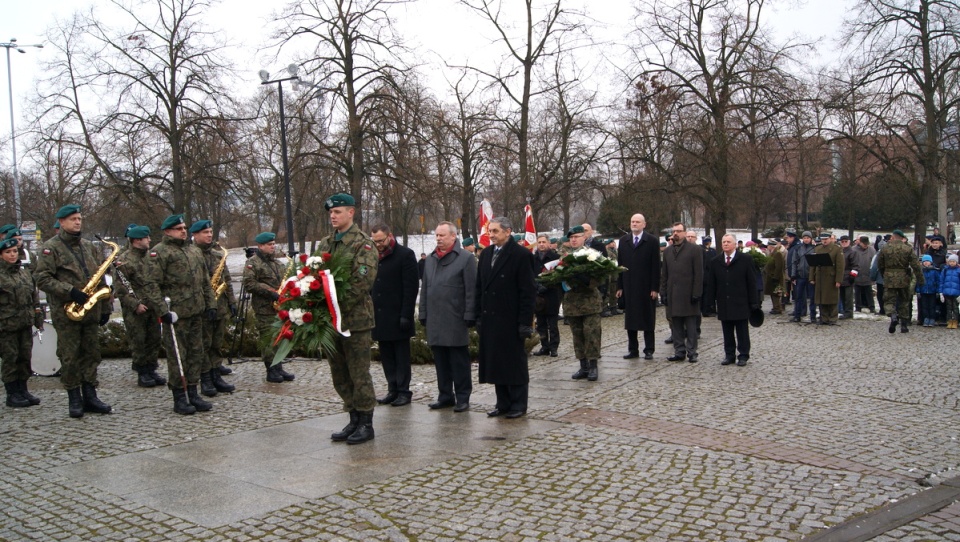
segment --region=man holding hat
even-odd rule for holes
[[[295,375],[284,370],[282,363],[272,364],[275,353],[273,324],[276,319],[277,311],[274,304],[279,298],[279,291],[284,274],[284,266],[277,261],[275,235],[271,232],[262,232],[256,236],[257,250],[246,262],[243,274],[243,287],[250,294],[260,338],[262,357],[266,370],[266,381],[273,383],[279,383],[295,380]]]
[[[355,211],[355,200],[350,194],[339,193],[327,198],[324,204],[335,232],[321,240],[315,255],[344,251],[352,257],[351,287],[349,293],[339,300],[343,318],[343,329],[351,331],[349,337],[336,335],[336,352],[329,361],[334,386],[344,403],[344,409],[350,413],[350,421],[343,430],[331,435],[332,440],[358,444],[375,438],[372,420],[376,397],[370,373],[371,331],[375,324],[373,303],[371,293],[378,269],[378,253],[370,237],[353,222]]]
[[[163,323],[164,348],[167,353],[168,383],[174,398],[174,412],[186,415],[212,410],[212,404],[200,397],[197,389],[201,376],[201,370],[205,357],[203,346],[203,320],[212,321],[216,318],[216,304],[201,250],[187,242],[187,227],[181,214],[168,216],[162,223],[163,238],[147,255],[147,278],[144,295],[147,300],[147,305],[158,312]],[[182,386],[180,370],[174,346],[174,332],[179,351],[179,357],[187,384],[186,394]]]
[[[600,316],[602,300],[598,287],[599,281],[594,279],[580,283],[568,284],[571,288],[564,294],[562,302],[565,321],[569,324],[572,335],[575,354],[580,363],[580,369],[573,374],[572,378],[578,380],[585,378],[590,381],[598,381],[598,361],[600,353],[601,333],[601,325]],[[570,245],[570,253],[584,247],[587,237],[583,226],[574,226],[567,233]]]
[[[217,312],[215,320],[203,321],[204,362],[201,367],[201,394],[211,397],[216,396],[218,392],[232,393],[236,388],[224,380],[221,371],[223,364],[220,350],[226,330],[228,317],[237,313],[237,304],[233,289],[231,276],[227,266],[223,265],[220,274],[219,283],[225,287],[218,297],[214,291]],[[200,220],[193,223],[189,229],[195,246],[201,250],[210,281],[228,252],[213,240],[212,220]]]
[[[90,296],[83,291],[103,262],[102,253],[89,241],[81,238],[82,218],[80,205],[64,205],[56,214],[61,231],[43,245],[34,276],[38,287],[46,292],[52,319],[58,338],[57,348],[61,363],[61,382],[68,393],[69,416],[77,418],[82,417],[84,412],[111,413],[112,407],[98,399],[96,389],[98,385],[97,372],[101,360],[97,326],[103,326],[109,321],[111,310],[109,299],[104,299],[88,311],[80,321],[73,321],[67,316],[66,305],[71,302],[85,304]],[[95,287],[99,289],[108,286],[102,277]]]
[[[911,279],[915,278],[917,286],[923,285],[925,281],[918,259],[910,246],[906,241],[906,237],[900,229],[893,231],[891,240],[882,248],[877,257],[877,265],[884,282],[884,309],[890,316],[889,333],[894,333],[898,322],[902,333],[907,333],[912,311],[911,297],[913,293],[911,289]]]
[[[151,240],[149,227],[130,223],[124,234],[129,241],[128,248],[120,253],[115,263],[117,278],[115,296],[120,302],[126,332],[132,353],[132,366],[138,374],[138,386],[149,388],[166,384],[167,380],[157,373],[159,351],[161,344],[161,332],[158,313],[149,307],[144,297],[146,290],[146,257],[150,247]]]

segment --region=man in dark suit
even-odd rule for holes
[[[532,327],[536,290],[533,270],[534,266],[532,254],[512,239],[512,225],[505,217],[491,219],[487,229],[492,245],[482,252],[477,266],[476,299],[478,311],[479,351],[478,375],[480,383],[494,384],[497,398],[496,407],[487,413],[490,417],[504,415],[508,418],[522,417],[527,411],[529,373],[525,340],[535,332]]]
[[[549,355],[553,357],[558,357],[559,337],[558,319],[560,306],[560,288],[555,286],[548,287],[537,283],[537,294],[535,306],[536,324],[536,329],[541,341],[541,349],[532,355],[538,356]],[[536,275],[543,271],[547,263],[560,259],[559,254],[551,248],[549,238],[545,235],[540,235],[537,241],[537,249],[534,253],[534,271]]]
[[[379,253],[379,262],[375,281],[371,292],[374,306],[375,326],[372,331],[372,338],[378,341],[381,362],[388,385],[388,395],[376,400],[380,404],[390,404],[394,406],[404,406],[410,403],[412,395],[409,388],[411,377],[410,339],[414,334],[414,313],[419,285],[416,256],[413,251],[397,243],[388,226],[382,224],[373,227],[371,237]]]
[[[705,280],[705,295],[707,300],[716,302],[718,318],[721,322],[723,335],[725,357],[721,365],[733,365],[737,352],[736,363],[739,367],[745,366],[750,356],[749,317],[752,310],[760,309],[760,300],[751,257],[738,251],[736,238],[731,234],[723,235],[721,242],[722,252],[708,264]]]
[[[624,300],[624,325],[628,335],[628,351],[623,359],[633,359],[639,357],[638,331],[642,330],[644,334],[644,359],[652,359],[655,348],[656,305],[659,293],[661,264],[659,243],[656,237],[644,231],[646,224],[643,214],[633,214],[630,223],[631,232],[623,236],[619,239],[617,262],[628,270],[618,276],[617,297]]]

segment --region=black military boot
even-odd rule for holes
[[[103,414],[107,414],[112,411],[112,407],[99,399],[96,392],[96,388],[91,383],[83,383],[81,387],[83,402],[83,410],[86,412],[91,412]]]
[[[191,415],[196,412],[196,408],[190,403],[184,390],[180,388],[176,388],[172,390],[174,401],[174,412],[183,415]]]
[[[22,395],[28,400],[31,406],[35,405],[39,405],[41,403],[41,399],[31,394],[28,389],[26,380],[18,381]]]
[[[283,367],[283,363],[279,363],[277,366],[277,371],[284,381],[292,381],[296,378],[294,374],[286,371]]]
[[[233,373],[232,369],[226,366],[220,365],[222,366],[217,367],[217,369],[221,375],[228,375]]]
[[[901,333],[908,333],[908,322],[905,318],[900,321],[900,329]]]
[[[357,429],[359,422],[359,413],[356,411],[349,411],[350,420],[349,423],[339,432],[331,434],[331,439],[336,442],[346,441]]]
[[[218,368],[212,368],[209,373],[214,386],[218,392],[222,392],[231,393],[235,390],[235,386],[225,381],[222,376]]]
[[[898,322],[898,316],[895,312],[890,315],[890,323],[888,328],[888,332],[892,334],[896,331],[896,329]]]
[[[367,411],[365,412],[358,412],[358,416],[359,418],[357,428],[347,439],[347,444],[358,444],[374,439],[374,430],[372,424],[373,411]]]
[[[213,407],[212,403],[206,401],[198,394],[196,385],[188,385],[187,395],[190,404],[199,412],[203,412],[210,411]]]
[[[140,387],[151,388],[157,386],[157,381],[151,376],[149,368],[138,368],[138,386]]]
[[[22,408],[31,406],[29,401],[24,397],[20,389],[19,382],[15,382],[3,383],[7,394],[6,399],[6,405],[9,407],[18,408]]]
[[[218,389],[214,385],[210,371],[201,373],[200,384],[200,392],[205,396],[209,397],[213,397],[217,395]]]
[[[576,380],[583,379],[588,377],[588,372],[589,367],[588,363],[586,359],[580,359],[580,368],[577,372],[573,373],[571,378]]]
[[[79,387],[77,388],[67,390],[68,396],[68,402],[69,416],[73,418],[80,418],[84,416],[83,398]]]
[[[587,377],[588,381],[594,381],[598,380],[598,360],[589,360],[588,365],[588,373]]]
[[[266,379],[268,382],[275,383],[280,383],[284,382],[283,376],[277,371],[277,366],[273,365],[272,366],[269,362],[265,362],[267,370]]]
[[[155,362],[148,371],[151,377],[158,386],[162,386],[167,384],[167,379],[157,373],[158,366]]]

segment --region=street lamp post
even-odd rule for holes
[[[297,82],[301,79],[296,75],[298,68],[295,64],[290,64],[287,69],[290,77],[271,80],[269,73],[265,70],[260,70],[259,75],[263,85],[277,83],[278,87],[281,137],[282,166],[284,178],[285,199],[288,237],[288,253],[290,258],[294,257],[296,253],[294,243],[294,234],[291,195],[286,136],[283,90],[282,82],[291,81]]]
[[[0,45],[6,49],[10,118],[11,143],[12,153],[13,181],[15,216],[17,227],[21,226],[21,213],[19,193],[19,175],[17,161],[13,95],[10,53],[11,49],[15,49],[20,53],[26,53],[24,47],[43,48],[43,44],[18,45],[16,38],[11,38],[9,42],[4,43],[0,43]]]

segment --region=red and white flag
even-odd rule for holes
[[[531,206],[528,203],[525,207],[525,233],[523,242],[524,246],[535,246],[537,241],[537,237],[533,219]]]
[[[488,225],[493,216],[492,208],[489,202],[485,199],[483,199],[480,204],[478,227],[479,231],[478,242],[480,246],[485,248],[491,244],[491,242],[487,231]]]
[[[319,274],[323,286],[328,309],[334,329],[344,337],[351,337],[351,331],[342,329],[342,314],[339,305],[335,283],[333,275],[329,269],[322,269]]]

